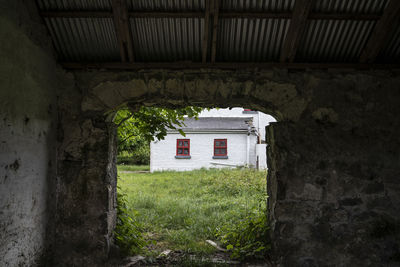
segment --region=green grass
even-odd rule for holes
[[[211,170],[199,170],[188,172],[124,173],[120,173],[118,182],[121,191],[127,195],[128,209],[138,211],[137,219],[143,226],[146,238],[156,242],[149,246],[155,254],[165,249],[180,250],[188,253],[203,254],[213,253],[214,249],[204,241],[208,239],[216,240],[216,233],[227,226],[233,226],[255,211],[265,211],[266,189],[266,173],[247,169],[237,170],[230,170],[226,169],[220,170],[213,169]]]
[[[150,170],[150,166],[148,165],[117,165],[118,171],[148,171]]]

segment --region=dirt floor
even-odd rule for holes
[[[259,267],[270,267],[275,266],[269,261],[265,262],[249,261],[242,262],[230,259],[229,253],[221,252],[217,252],[211,255],[203,256],[193,255],[185,253],[181,251],[165,251],[155,258],[149,257],[140,256],[140,255],[124,259],[120,267],[145,266],[186,266],[190,267],[195,266],[199,267],[202,266],[206,267],[207,266],[236,266]]]

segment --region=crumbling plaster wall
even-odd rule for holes
[[[54,189],[56,178],[56,140],[57,112],[56,91],[60,86],[61,68],[57,68],[49,39],[45,29],[39,17],[30,12],[29,8],[34,8],[34,1],[0,1],[0,144],[0,266],[34,266],[44,263],[46,248],[52,237],[55,193]]]
[[[58,212],[60,220],[58,224],[59,241],[63,246],[61,251],[74,250],[74,258],[64,257],[71,262],[81,262],[90,261],[94,264],[106,261],[106,252],[110,250],[113,226],[115,222],[115,159],[109,156],[113,149],[114,136],[109,123],[112,112],[125,105],[135,110],[139,105],[176,107],[190,105],[226,107],[231,106],[246,106],[275,116],[279,120],[268,128],[270,173],[268,178],[269,210],[274,258],[285,266],[355,266],[393,264],[399,261],[399,240],[400,188],[397,180],[400,173],[399,160],[399,122],[400,76],[395,72],[317,71],[288,72],[281,70],[239,71],[205,70],[180,71],[152,70],[128,72],[91,71],[74,73],[79,90],[67,97],[60,107],[61,118],[59,167],[61,183]]]

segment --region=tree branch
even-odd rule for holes
[[[127,137],[123,139],[125,140],[119,141],[118,145],[119,145],[125,142],[130,138],[136,135],[137,134],[132,134]]]
[[[121,120],[121,122],[116,126],[119,127],[126,121],[132,117],[133,117],[133,114],[131,114],[131,115]]]

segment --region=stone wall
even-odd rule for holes
[[[56,138],[57,114],[56,91],[60,87],[58,77],[63,75],[57,68],[52,52],[51,45],[40,19],[29,12],[30,2],[27,6],[21,1],[0,1],[0,143],[0,266],[33,266],[37,264],[42,264],[45,260],[46,245],[50,243],[54,224],[51,217],[54,213],[54,187],[56,179]]]
[[[104,266],[112,249],[113,231],[115,224],[116,177],[115,158],[115,130],[111,123],[113,112],[124,105],[136,110],[140,105],[175,107],[190,105],[213,107],[243,106],[273,115],[279,120],[268,128],[269,152],[268,204],[273,248],[271,253],[275,260],[285,266],[382,266],[399,265],[400,255],[400,188],[398,180],[400,173],[400,104],[400,76],[397,72],[325,71],[243,70],[239,71],[205,70],[168,71],[154,70],[127,72],[86,71],[67,75],[56,66],[50,42],[42,22],[34,8],[34,1],[10,1],[0,0],[0,37],[2,41],[0,45],[0,112],[1,116],[0,145],[0,265],[37,265],[47,263],[51,266]]]
[[[57,197],[56,238],[54,263],[58,266],[104,266],[108,260],[113,241],[113,232],[116,220],[116,173],[115,128],[111,126],[103,112],[82,112],[80,107],[82,96],[81,91],[72,86],[59,97],[59,118],[58,175],[59,179]]]
[[[60,109],[63,119],[60,130],[64,138],[60,144],[62,183],[59,214],[66,217],[59,221],[58,229],[63,234],[62,243],[67,251],[77,244],[83,244],[74,255],[74,259],[88,260],[99,259],[101,252],[109,249],[112,227],[115,216],[113,212],[115,177],[114,160],[109,158],[113,138],[107,127],[105,114],[126,105],[134,109],[142,105],[176,107],[190,105],[227,107],[232,106],[243,106],[274,115],[280,121],[269,126],[269,177],[268,181],[269,209],[273,247],[272,255],[277,262],[287,266],[355,266],[389,264],[397,264],[399,259],[399,208],[400,190],[397,180],[399,173],[399,124],[397,118],[400,114],[396,101],[399,97],[400,78],[398,74],[389,72],[311,71],[289,73],[282,70],[248,71],[193,70],[179,71],[148,70],[135,72],[74,72],[80,92],[76,97],[69,95],[67,104]]]
[[[329,76],[324,79],[315,78],[312,93],[312,100],[299,121],[272,124],[269,129],[270,159],[272,170],[269,180],[269,194],[275,196],[272,200],[275,204],[270,207],[271,220],[274,227],[273,243],[284,266],[394,266],[400,264],[400,193],[399,180],[400,168],[400,124],[398,119],[400,108],[398,104],[400,83],[399,77],[380,73],[370,75],[361,74]]]

